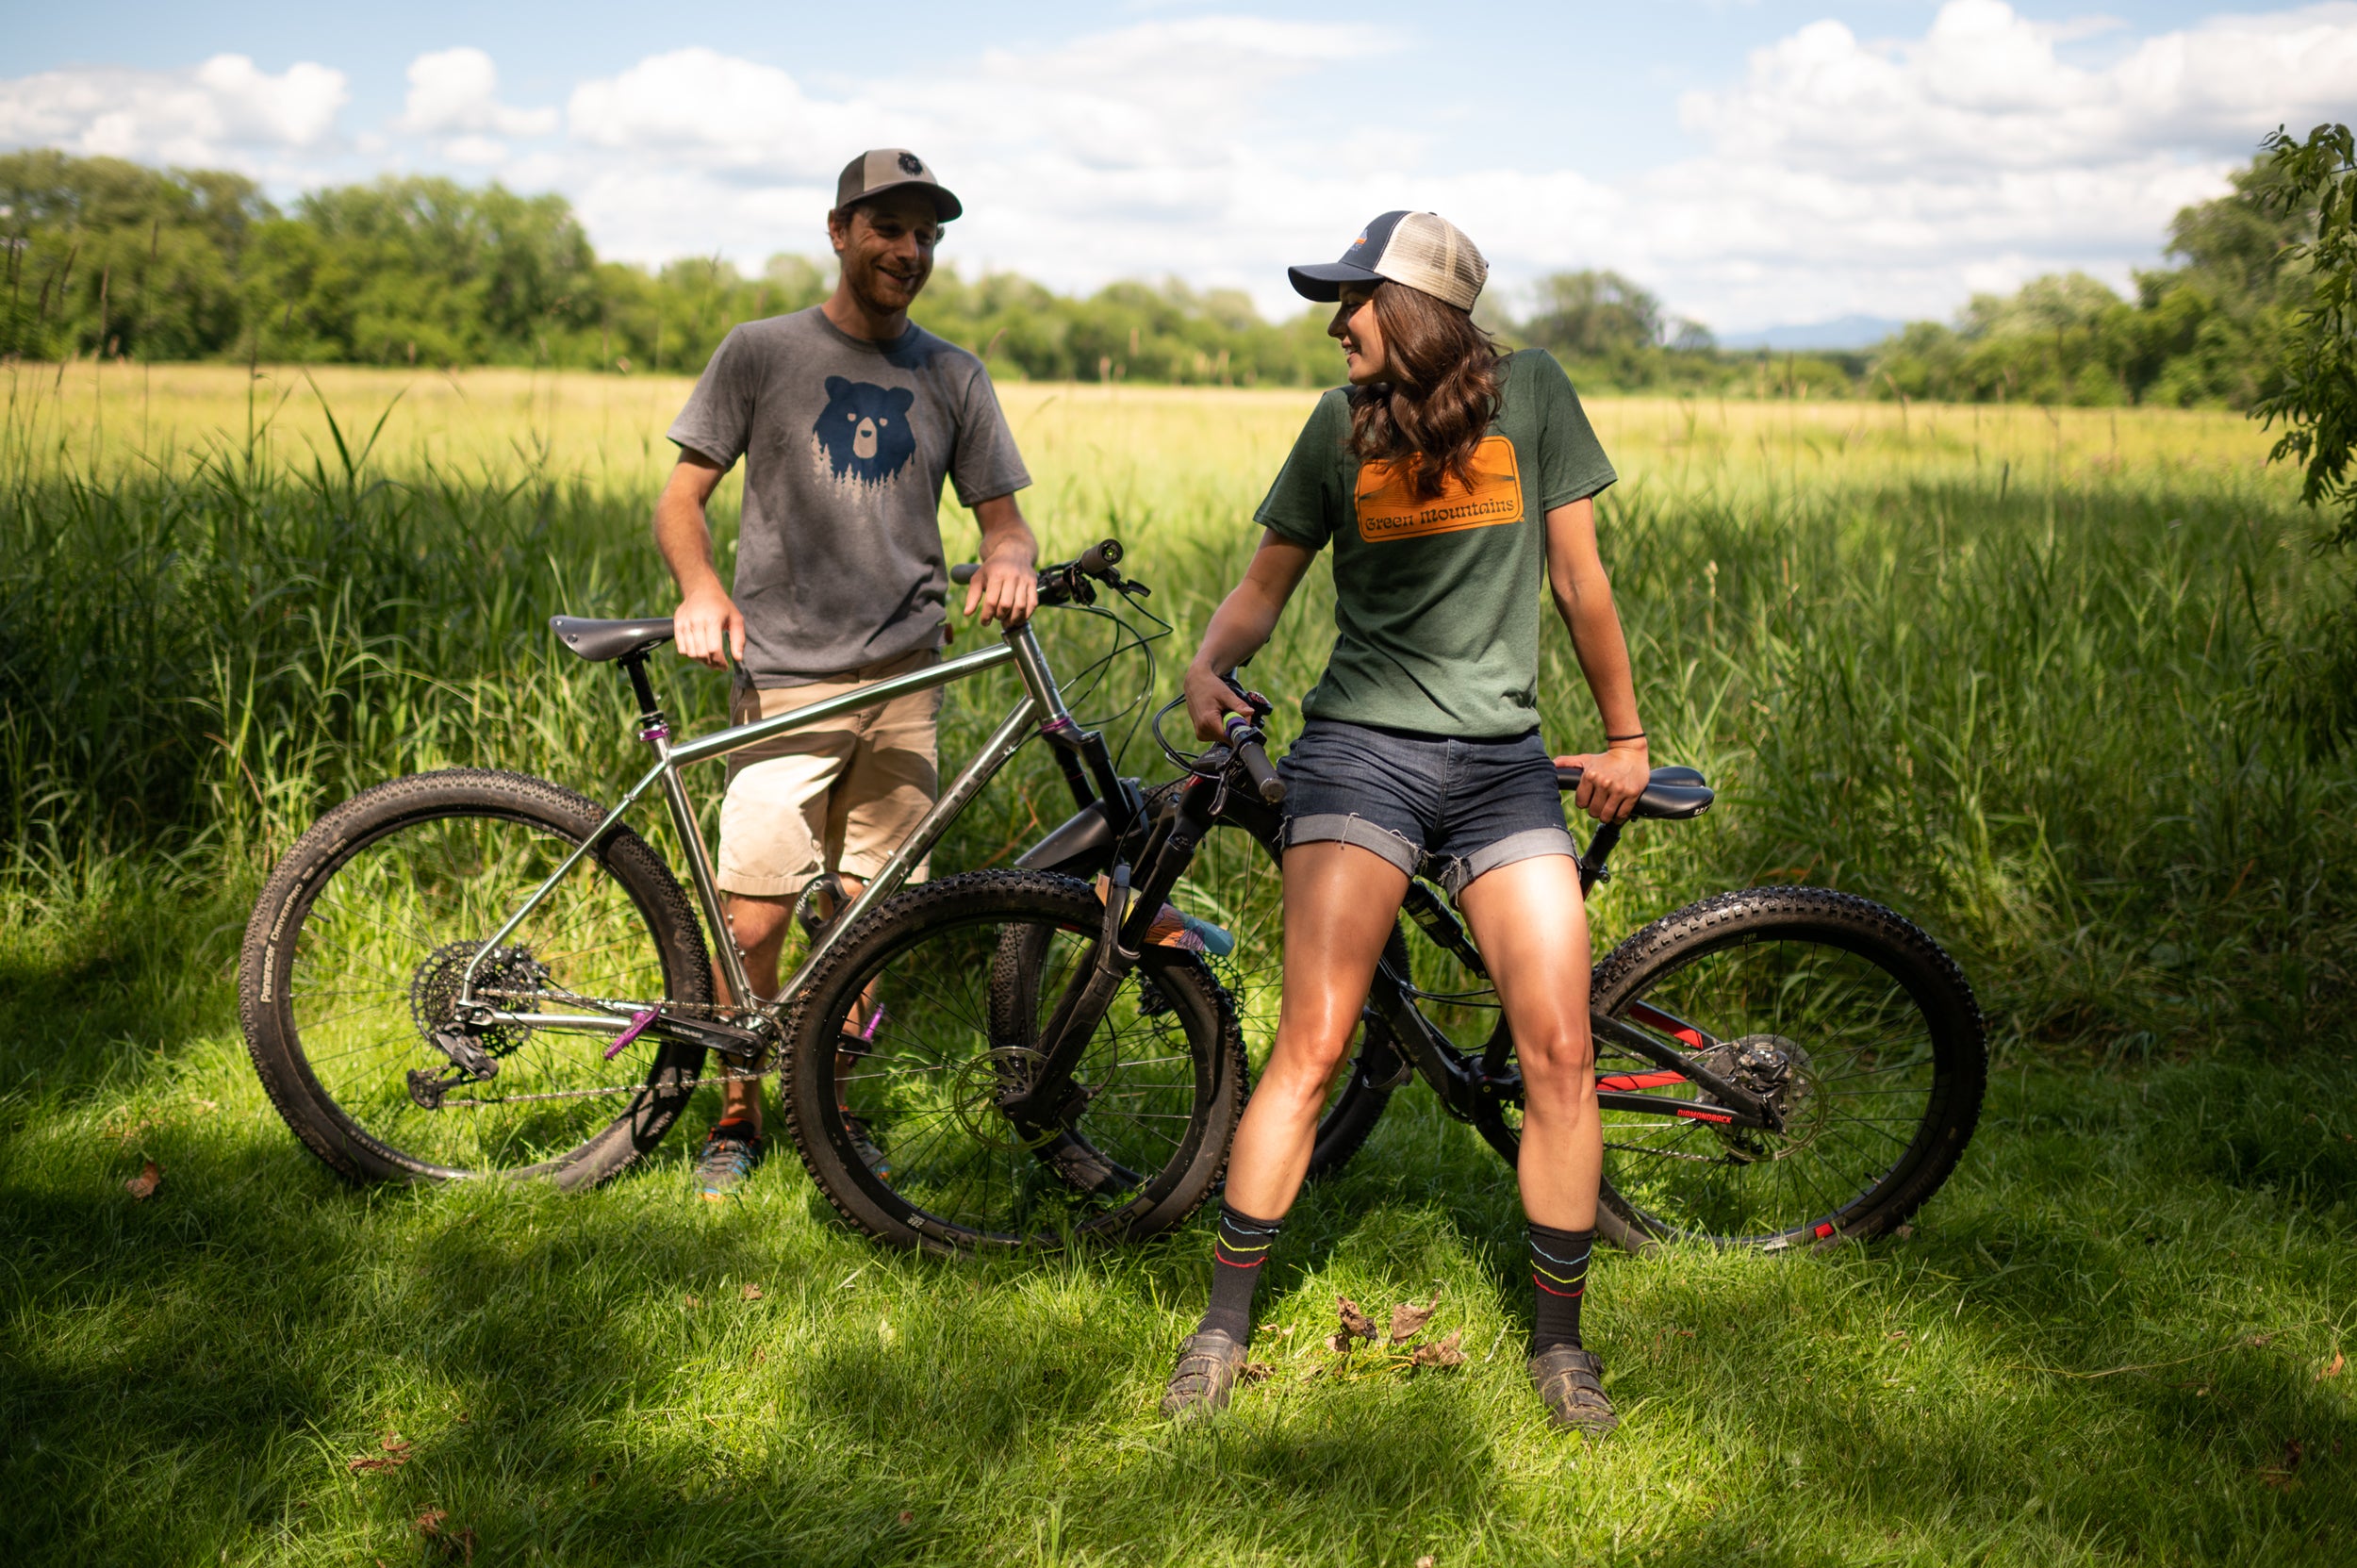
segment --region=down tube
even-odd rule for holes
[[[863,916],[876,904],[900,888],[912,868],[928,854],[953,820],[1031,734],[1044,711],[1037,699],[1027,694],[985,742],[925,817],[848,907],[831,924],[825,936],[814,945],[793,976],[763,1011],[773,1017],[803,990],[818,967]]]

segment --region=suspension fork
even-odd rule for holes
[[[1062,1122],[1079,1110],[1070,1079],[1087,1042],[1106,1015],[1120,984],[1140,962],[1153,920],[1192,862],[1194,853],[1228,794],[1225,781],[1198,776],[1192,779],[1152,830],[1139,861],[1148,870],[1145,881],[1132,888],[1129,865],[1116,859],[1109,876],[1104,916],[1094,963],[1075,974],[1039,1036],[1040,1062],[1029,1084],[1000,1101],[1000,1110],[1020,1126],[1040,1127]]]

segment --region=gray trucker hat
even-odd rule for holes
[[[912,152],[898,147],[868,150],[850,160],[839,175],[835,204],[837,211],[898,187],[912,185],[927,186],[934,203],[939,220],[946,223],[962,215],[962,204],[952,192],[940,186],[930,167]]]
[[[1487,279],[1487,263],[1473,241],[1453,224],[1434,213],[1393,210],[1370,221],[1336,263],[1294,266],[1288,270],[1292,285],[1303,297],[1321,302],[1338,301],[1343,285],[1390,280],[1420,290],[1470,312]]]

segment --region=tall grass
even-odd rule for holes
[[[1597,416],[1632,478],[1607,498],[1602,521],[1656,757],[1705,766],[1726,803],[1694,827],[1646,831],[1598,916],[1615,933],[1698,893],[1761,880],[1822,882],[1887,900],[1959,948],[2007,1031],[2119,1053],[2180,1049],[2226,1032],[2281,1049],[2311,1036],[2347,992],[2357,934],[2357,769],[2311,753],[2257,701],[2277,639],[2310,598],[2342,591],[2304,550],[2288,488],[2200,416],[2059,417],[1971,410],[1768,410],[1601,404]],[[248,429],[173,425],[177,444],[127,460],[118,433],[77,454],[62,391],[25,393],[0,480],[0,764],[17,876],[194,845],[251,871],[325,804],[387,775],[456,762],[516,767],[606,793],[632,765],[615,673],[569,659],[546,633],[548,614],[659,611],[670,593],[644,534],[648,461],[605,469],[608,383],[505,375],[496,390],[424,389],[506,410],[473,426],[474,468],[447,454],[447,434],[382,377],[342,388],[373,398],[338,410],[315,385],[249,386]],[[1299,398],[1025,390],[1013,411],[1043,484],[1026,499],[1052,545],[1118,532],[1179,634],[1162,652],[1178,658],[1251,548],[1248,509],[1283,452]],[[945,865],[998,860],[1063,809],[1044,759],[1028,755],[948,844]],[[1289,705],[1316,677],[1331,633],[1327,579],[1320,572],[1251,676]],[[1559,635],[1550,638],[1541,707],[1559,751],[1595,743],[1584,689]],[[673,665],[664,687],[690,727],[718,721],[720,681]],[[1005,683],[960,688],[948,729],[953,755],[996,716]],[[1108,647],[1103,623],[1054,617],[1048,635],[1069,669]],[[1090,701],[1115,709],[1144,677],[1132,654],[1103,673]],[[1141,743],[1129,762],[1149,774],[1163,765]]]

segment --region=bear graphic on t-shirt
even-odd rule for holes
[[[830,477],[839,486],[863,489],[880,488],[894,480],[915,454],[917,444],[907,414],[915,400],[915,392],[830,376],[824,383],[830,401],[813,427],[813,460],[821,477]]]

